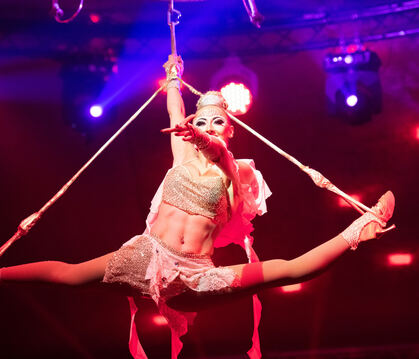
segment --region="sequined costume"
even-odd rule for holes
[[[234,271],[228,268],[220,267],[215,267],[209,255],[204,255],[182,252],[170,247],[154,234],[143,234],[132,238],[129,242],[125,243],[113,256],[108,263],[103,282],[126,284],[132,288],[138,290],[141,294],[151,296],[157,303],[161,297],[167,299],[182,293],[188,288],[198,292],[230,291],[232,287],[237,287],[239,284]]]
[[[178,165],[169,170],[164,181],[162,197],[162,201],[178,208],[190,214],[199,215],[212,219],[217,223],[223,223],[227,222],[229,214],[228,193],[221,176],[202,176],[193,178],[188,169],[182,165]]]
[[[179,338],[186,332],[196,313],[186,313],[175,310],[166,305],[166,301],[173,296],[181,293],[188,288],[198,292],[229,291],[239,284],[233,271],[229,268],[215,267],[210,258],[182,253],[170,248],[151,233],[151,227],[157,217],[160,205],[163,201],[188,213],[203,215],[224,226],[214,242],[214,247],[221,247],[233,243],[241,245],[245,250],[250,262],[259,261],[252,247],[253,238],[249,235],[254,230],[250,221],[257,214],[261,215],[266,212],[266,199],[271,193],[259,171],[255,170],[252,160],[239,160],[247,163],[253,169],[254,179],[251,184],[237,184],[233,201],[240,204],[232,214],[228,205],[228,195],[221,176],[193,178],[185,166],[176,166],[169,170],[153,199],[146,223],[147,227],[143,235],[134,237],[120,248],[109,262],[105,273],[104,282],[127,284],[141,293],[151,296],[156,303],[160,312],[168,321],[172,334],[172,359],[177,357],[183,345]],[[133,298],[129,298],[131,317],[130,351],[135,359],[143,359],[147,357],[139,341],[134,319],[137,309]],[[254,310],[254,325],[253,346],[248,353],[251,358],[261,358],[257,328],[258,328],[261,312],[261,306],[256,294],[253,298]]]

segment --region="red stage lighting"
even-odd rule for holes
[[[419,139],[419,125],[418,127],[416,127],[415,135],[417,136],[415,136],[418,141]]]
[[[160,87],[164,85],[166,81],[166,79],[164,78],[160,79],[158,81],[158,86]],[[164,92],[166,92],[166,89],[163,89]]]
[[[351,44],[346,47],[346,52],[350,54],[359,51],[365,51],[366,49],[365,45],[363,45],[359,43],[355,44]]]
[[[338,205],[341,207],[352,207],[347,201],[340,197],[338,199]],[[361,202],[361,196],[356,194],[350,194],[351,197],[359,202]]]
[[[152,321],[155,325],[160,326],[167,325],[168,323],[165,317],[161,315],[155,315],[154,317],[153,315]]]
[[[302,284],[300,283],[296,283],[298,284],[286,285],[288,286],[283,286],[280,288],[283,293],[288,293],[301,291],[302,288]]]
[[[92,23],[99,23],[100,21],[100,16],[97,14],[96,14],[93,13],[89,15],[89,17]]]
[[[391,266],[400,266],[409,265],[411,264],[413,260],[413,256],[411,254],[407,253],[396,253],[388,255],[388,264]]]
[[[223,87],[222,87],[220,91],[227,102],[228,106],[228,110],[232,112],[235,115],[240,115],[246,113],[250,107],[252,100],[252,95],[250,91],[244,84],[240,83],[231,82]]]

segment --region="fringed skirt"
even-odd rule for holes
[[[157,303],[161,297],[167,299],[182,293],[188,289],[198,292],[229,292],[233,288],[239,286],[239,281],[234,271],[226,267],[215,267],[210,256],[180,252],[170,247],[154,234],[142,234],[133,238],[116,251],[108,263],[103,280],[106,283],[116,283],[127,285],[144,295],[151,296]]]

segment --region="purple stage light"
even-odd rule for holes
[[[358,102],[358,97],[355,95],[353,94],[349,96],[346,99],[346,104],[350,107],[354,107]]]
[[[91,116],[95,118],[97,118],[101,117],[103,113],[103,109],[102,106],[98,105],[94,105],[92,106],[91,106],[89,111]]]
[[[354,61],[354,57],[351,55],[349,54],[344,57],[344,62],[349,65],[350,63],[351,65]]]

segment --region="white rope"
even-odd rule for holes
[[[287,159],[298,167],[307,174],[308,174],[315,184],[320,187],[331,191],[343,198],[359,212],[362,214],[366,211],[375,214],[369,207],[356,200],[338,188],[319,172],[309,167],[304,165],[295,158],[287,153],[277,146],[243,122],[241,121],[228,111],[226,111],[228,115],[232,120],[255,136],[279,154]],[[202,93],[183,81],[180,77],[177,78],[193,93],[199,96],[203,95]]]
[[[120,134],[124,131],[166,86],[167,82],[156,91],[153,94],[123,125],[79,170],[38,212],[34,213],[25,219],[19,224],[17,232],[0,248],[0,256],[2,256],[7,249],[17,240],[28,233],[30,229],[34,227],[34,226],[45,212],[61,197],[76,180],[91,164]]]
[[[342,191],[334,185],[326,178],[319,172],[309,167],[304,165],[295,158],[287,153],[250,127],[246,124],[241,121],[233,115],[228,111],[226,111],[229,117],[235,122],[244,128],[258,138],[267,145],[275,151],[284,157],[297,166],[303,171],[310,176],[310,177],[316,185],[322,188],[325,188],[337,194],[342,197],[350,203],[357,210],[362,214],[366,211],[374,213],[371,209],[348,195]]]

